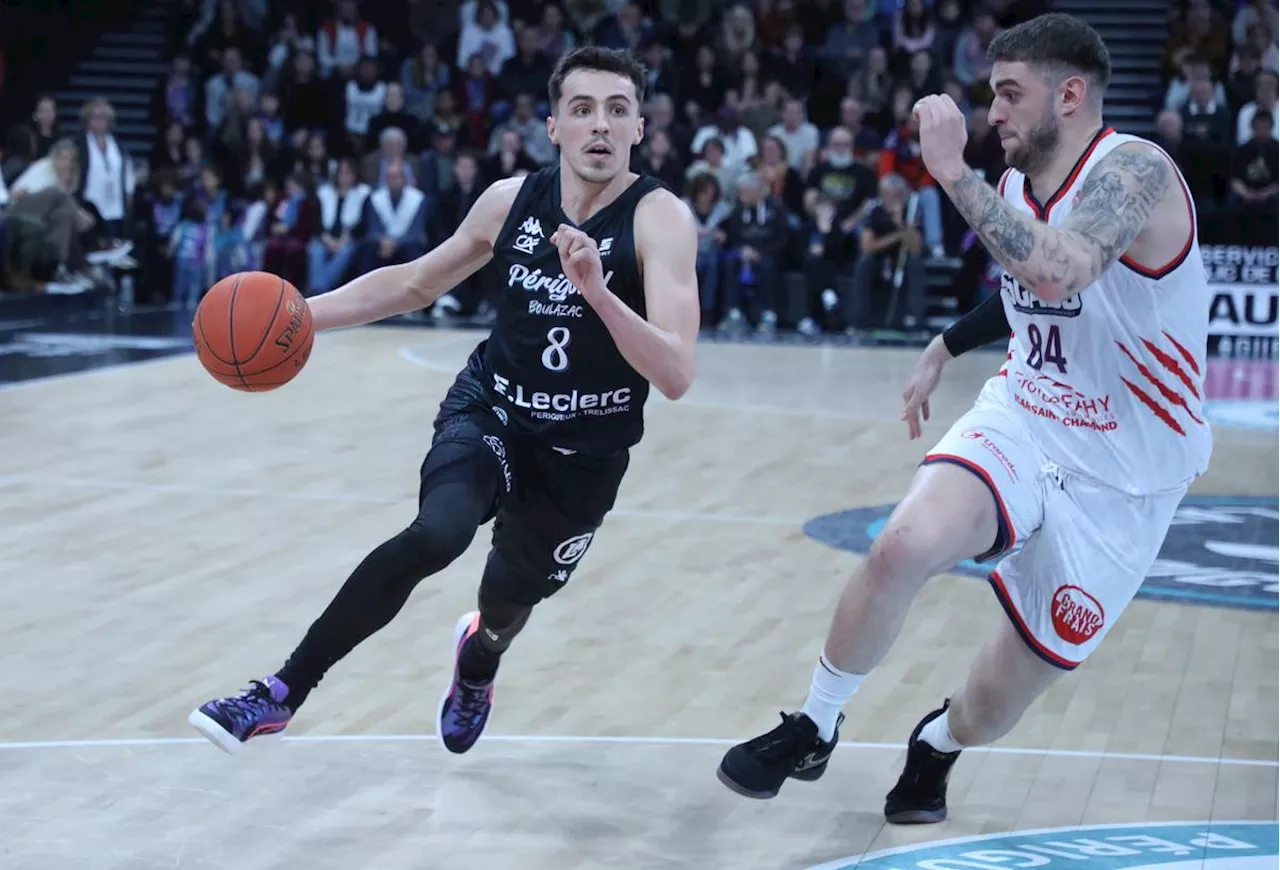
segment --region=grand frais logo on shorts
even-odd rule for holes
[[[1105,624],[1105,613],[1100,603],[1092,596],[1079,587],[1072,585],[1062,585],[1055,591],[1051,604],[1051,619],[1055,631],[1063,640],[1075,645],[1083,644],[1093,638]]]
[[[1277,581],[1280,568],[1280,501],[1274,498],[1192,496],[1185,498],[1176,513],[1158,557],[1136,597],[1233,608],[1280,611],[1280,585]],[[895,506],[878,505],[819,516],[805,524],[806,535],[834,548],[866,555]],[[1056,615],[1061,607],[1062,626],[1054,619],[1055,629],[1065,639],[1088,630],[1094,621],[1089,615],[1097,603],[1082,599],[1065,587],[1058,589],[1051,606]],[[966,560],[955,566],[952,573],[985,578],[994,566]],[[1097,608],[1097,619],[1105,621],[1105,615]]]
[[[1275,870],[1280,852],[1275,821],[1194,821],[1105,824],[991,833],[901,846],[872,852],[865,852],[814,866],[807,870],[958,870],[1033,867],[1043,870],[1206,870]]]

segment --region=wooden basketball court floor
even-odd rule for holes
[[[190,708],[277,667],[358,560],[412,518],[419,466],[437,404],[478,334],[371,328],[321,336],[303,376],[273,395],[241,395],[214,384],[189,356],[40,382],[0,392],[4,450],[0,452],[0,868],[199,868],[768,868],[855,867],[865,854],[958,838],[1060,828],[1039,851],[969,852],[967,859],[866,858],[865,867],[1139,866],[1174,859],[1183,867],[1218,867],[1213,856],[1256,856],[1160,832],[1210,829],[1209,824],[1258,820],[1274,845],[1277,810],[1277,621],[1274,607],[1249,610],[1177,600],[1137,600],[1091,661],[1059,682],[994,749],[968,751],[953,772],[950,820],[938,826],[887,828],[880,813],[912,725],[957,685],[987,631],[1005,617],[984,581],[951,574],[927,586],[893,652],[850,704],[841,747],[820,783],[789,783],[774,802],[751,802],[726,791],[713,774],[726,747],[767,728],[802,702],[838,590],[860,557],[805,535],[810,518],[895,502],[923,452],[965,408],[1000,358],[974,353],[946,371],[924,439],[910,443],[898,418],[900,391],[917,351],[703,344],[698,383],[683,401],[650,400],[648,430],[612,515],[568,588],[540,608],[501,669],[490,732],[469,756],[450,756],[433,740],[435,704],[449,671],[453,620],[472,605],[489,531],[455,564],[420,586],[398,619],[333,670],[295,720],[289,741],[231,758],[202,740],[185,723]],[[1194,492],[1218,496],[1277,496],[1276,432],[1220,429],[1212,468]],[[1272,849],[1233,867],[1277,866]],[[1130,826],[1104,849],[1106,825]]]

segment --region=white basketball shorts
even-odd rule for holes
[[[986,484],[996,501],[999,534],[992,549],[976,557],[980,563],[1001,557],[988,579],[1014,626],[1033,651],[1048,662],[1066,670],[1074,669],[1092,653],[1140,588],[1161,547],[1185,490],[1135,497],[1059,467],[1038,449],[1027,414],[1013,405],[999,375],[986,383],[973,407],[959,419],[924,459],[924,463],[950,462],[970,470]]]

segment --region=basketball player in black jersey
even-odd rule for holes
[[[481,195],[454,235],[416,262],[379,269],[310,301],[316,330],[356,326],[427,306],[495,258],[504,278],[494,331],[478,345],[441,404],[431,447],[421,468],[418,515],[408,527],[367,555],[281,668],[236,696],[210,701],[191,713],[189,722],[219,747],[234,753],[255,737],[279,734],[329,669],[398,613],[417,584],[461,556],[483,523],[494,518],[491,550],[479,584],[478,611],[464,615],[455,626],[453,677],[440,703],[438,733],[448,751],[464,753],[478,740],[489,717],[499,662],[537,603],[565,587],[614,501],[633,446],[642,438],[644,405],[651,384],[672,400],[684,394],[694,375],[699,309],[695,270],[697,233],[684,203],[652,179],[629,173],[630,150],[641,141],[644,69],[627,53],[587,47],[561,57],[550,80],[548,132],[560,151],[558,166],[493,184]]]

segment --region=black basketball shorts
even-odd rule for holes
[[[568,582],[614,502],[629,463],[628,451],[602,456],[563,452],[511,428],[502,409],[472,398],[464,403],[446,400],[435,422],[435,437],[421,469],[420,504],[437,481],[463,479],[482,489],[495,492],[492,506],[481,522],[493,519],[492,545],[509,568],[531,584],[540,599],[554,594]]]

